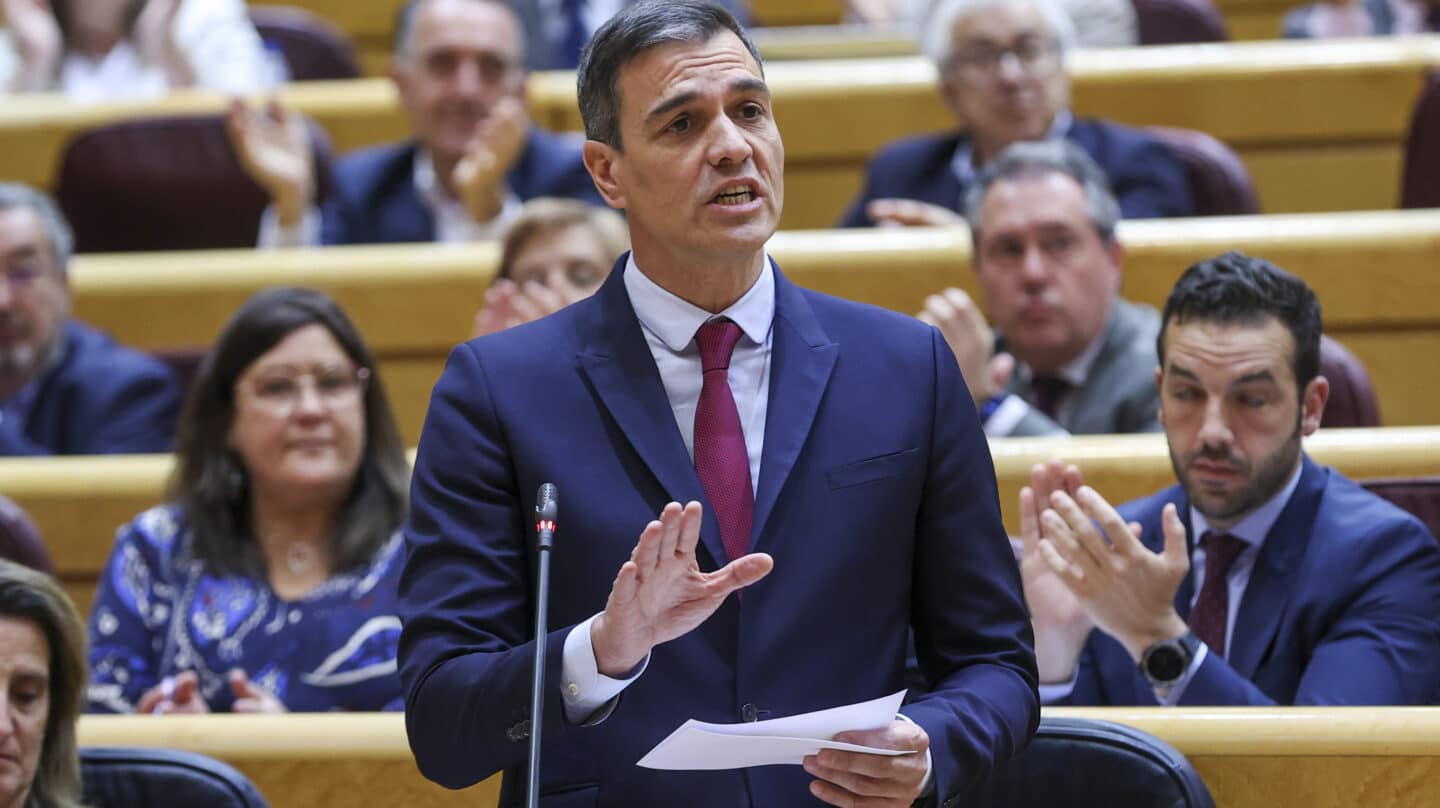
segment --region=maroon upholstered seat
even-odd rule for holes
[[[1330,383],[1329,399],[1322,417],[1321,427],[1368,427],[1381,425],[1379,404],[1367,371],[1363,363],[1340,343],[1325,334],[1321,339],[1320,372]]]
[[[1414,515],[1425,524],[1433,536],[1440,536],[1440,477],[1413,477],[1364,480],[1359,483],[1367,489]]]
[[[1197,215],[1245,215],[1259,213],[1259,207],[1255,190],[1247,169],[1236,153],[1223,143],[1209,134],[1195,130],[1166,127],[1148,127],[1147,131],[1166,143],[1185,167],[1189,181]]]
[[[1144,45],[1154,45],[1227,41],[1229,37],[1222,17],[1211,0],[1133,0],[1139,31],[1139,44]]]
[[[0,557],[52,575],[54,568],[51,558],[38,530],[23,509],[4,496],[0,496]]]
[[[1412,115],[1405,153],[1401,208],[1440,208],[1440,70],[1430,74]]]
[[[64,150],[56,193],[58,202],[75,231],[77,252],[97,252],[252,247],[256,244],[260,216],[268,200],[267,194],[246,175],[228,139],[222,117],[137,118],[83,131]],[[323,196],[328,178],[328,146],[319,128],[311,125],[318,188]]]
[[[208,352],[208,348],[200,347],[183,347],[181,348],[159,349],[151,351],[152,355],[166,364],[174,371],[181,384],[183,397],[187,398],[190,389]]]
[[[352,79],[359,76],[360,72],[353,45],[339,29],[327,20],[303,9],[283,6],[251,6],[248,13],[252,23],[269,47],[278,48],[285,60],[291,81]]]

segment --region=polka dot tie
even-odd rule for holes
[[[1248,545],[1242,540],[1230,535],[1206,532],[1201,541],[1205,554],[1205,567],[1202,588],[1190,615],[1189,624],[1194,634],[1209,647],[1212,652],[1224,657],[1226,653],[1226,632],[1229,608],[1228,597],[1228,572],[1240,554]]]
[[[727,319],[715,319],[699,327],[695,338],[700,351],[703,371],[703,382],[694,421],[694,461],[699,478],[718,522],[727,560],[733,560],[748,553],[754,508],[754,500],[748,452],[736,404],[728,382],[728,369],[734,347],[743,333],[737,324]]]

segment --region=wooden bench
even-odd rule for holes
[[[472,318],[499,258],[493,244],[409,245],[259,252],[249,250],[77,257],[72,268],[75,316],[110,332],[125,343],[148,349],[208,345],[241,302],[260,287],[290,283],[317,287],[334,294],[361,329],[377,358],[407,441],[416,441],[432,387],[450,347],[468,337]],[[1176,278],[1188,264],[1232,248],[1262,255],[1308,279],[1321,298],[1327,329],[1366,361],[1379,394],[1386,424],[1436,424],[1440,375],[1415,372],[1440,351],[1440,210],[1132,222],[1121,224],[1120,237],[1127,249],[1124,295],[1160,307]],[[977,291],[969,268],[969,238],[965,229],[850,230],[846,231],[785,231],[772,240],[772,252],[789,277],[804,286],[905,312],[919,311],[925,296],[949,284]]]
[[[1236,149],[1249,167],[1266,212],[1387,209],[1397,205],[1404,133],[1426,69],[1440,64],[1440,36],[1336,42],[1278,42],[1141,48],[1080,52],[1074,59],[1076,113],[1140,125],[1165,125],[1207,130]],[[775,93],[776,112],[787,147],[787,202],[783,224],[788,229],[830,227],[859,188],[867,159],[881,145],[910,134],[951,129],[955,125],[936,94],[934,67],[919,57],[781,63],[770,64],[767,74]],[[152,102],[77,106],[53,96],[11,98],[0,111],[0,176],[47,188],[53,183],[63,146],[77,131],[110,121],[138,116],[214,114],[224,101],[211,93],[185,92]],[[315,82],[288,86],[281,97],[325,125],[338,152],[403,138],[408,128],[386,79],[363,79],[350,82]],[[537,122],[550,129],[579,130],[573,73],[551,72],[533,74],[528,95]]]
[[[1435,783],[1440,781],[1440,710],[1432,708],[1151,708],[1147,709],[1045,708],[1044,715],[1093,718],[1127,724],[1160,737],[1188,757],[1205,781],[1217,805],[1227,808],[1422,808],[1433,804]],[[494,806],[498,797],[499,775],[461,792],[448,791],[427,781],[418,773],[408,748],[401,714],[325,714],[282,716],[83,716],[78,729],[83,746],[154,746],[188,749],[224,760],[251,777],[274,808],[349,808],[361,794],[365,806],[404,808],[414,805]]]
[[[169,455],[136,455],[128,456],[0,459],[0,490],[28,511],[46,540],[57,566],[57,573],[81,609],[88,614],[98,577],[111,551],[115,531],[145,509],[160,503],[173,460]],[[1145,435],[1062,438],[996,439],[991,441],[1001,504],[1009,531],[1018,533],[1017,498],[1033,464],[1057,457],[1080,465],[1089,483],[1116,504],[1145,495],[1175,483],[1163,435]],[[1307,449],[1318,462],[1332,464],[1353,479],[1440,474],[1440,426],[1321,431],[1307,441]]]

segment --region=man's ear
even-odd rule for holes
[[[583,145],[583,161],[602,198],[610,207],[623,210],[627,205],[626,195],[618,174],[623,154],[609,145],[595,140],[587,140]]]
[[[1157,365],[1154,372],[1156,384],[1161,392],[1157,409],[1157,421],[1163,428],[1164,424],[1164,415],[1163,376],[1162,367]]]
[[[1314,433],[1320,426],[1325,406],[1328,400],[1330,389],[1328,380],[1323,376],[1318,376],[1306,385],[1300,402],[1301,410],[1301,423],[1302,435],[1308,436]]]

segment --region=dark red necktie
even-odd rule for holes
[[[1055,418],[1060,399],[1071,386],[1069,382],[1057,376],[1049,375],[1035,375],[1031,382],[1033,406],[1050,418]]]
[[[703,371],[703,383],[695,415],[694,430],[694,461],[699,478],[718,522],[727,560],[731,561],[748,553],[754,508],[754,496],[751,481],[749,456],[736,404],[728,382],[728,369],[734,348],[743,333],[737,324],[727,319],[715,319],[699,327],[695,338],[700,351]]]
[[[1202,545],[1205,551],[1205,567],[1202,588],[1190,615],[1189,624],[1194,634],[1209,647],[1212,652],[1224,657],[1226,653],[1226,632],[1229,608],[1228,585],[1228,573],[1235,561],[1248,545],[1242,540],[1227,534],[1207,533],[1202,539]]]

